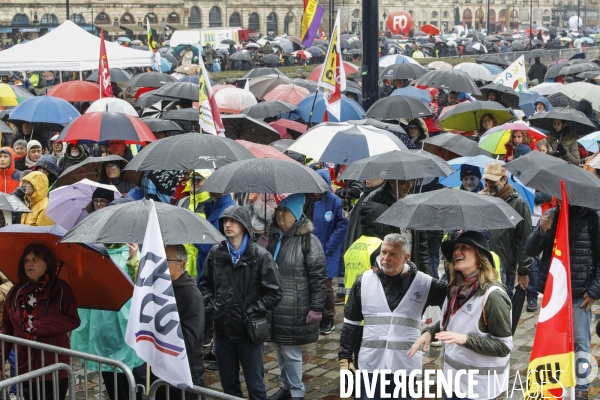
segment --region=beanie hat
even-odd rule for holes
[[[475,176],[479,179],[481,179],[481,172],[479,167],[471,165],[465,164],[464,163],[461,167],[460,172],[460,179],[462,180],[464,177],[469,176]]]
[[[294,216],[297,221],[300,220],[303,213],[303,207],[305,200],[305,194],[297,193],[289,196],[282,200],[279,204],[280,208],[281,207],[287,208]]]
[[[99,199],[104,199],[110,202],[114,201],[114,192],[110,190],[101,187],[97,187],[94,191],[92,195],[92,199],[101,198]]]
[[[300,73],[301,75],[303,72],[304,71],[300,68],[299,67],[296,71],[296,74]]]
[[[37,147],[42,148],[42,146],[40,142],[36,140],[30,140],[27,144],[26,151],[27,149],[27,153],[29,153],[30,149],[34,147]]]

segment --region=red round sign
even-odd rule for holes
[[[397,34],[402,34],[405,36],[407,36],[413,26],[413,21],[411,16],[409,12],[403,10],[401,11],[394,11],[389,14],[387,18],[387,24],[388,28],[392,33]]]

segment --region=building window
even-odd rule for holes
[[[135,24],[135,20],[133,16],[129,13],[124,13],[120,19],[120,24]]]
[[[257,13],[251,13],[249,16],[248,28],[253,31],[257,32],[260,31],[260,24],[259,17]]]
[[[57,17],[53,14],[46,14],[41,18],[40,23],[40,25],[51,26],[56,26],[58,25],[58,21]]]
[[[232,27],[241,27],[242,25],[240,15],[236,12],[234,12],[230,17],[229,22],[229,26]]]
[[[95,17],[94,23],[99,25],[103,25],[110,24],[110,18],[106,13],[102,12]]]
[[[222,25],[221,11],[218,7],[214,6],[215,7],[212,7],[209,13],[209,27],[221,27]]]
[[[195,6],[193,6],[190,11],[190,15],[188,21],[188,27],[191,28],[201,28],[202,24],[201,19],[201,12],[199,8]]]
[[[29,21],[28,17],[24,14],[17,14],[12,18],[11,25],[29,25]]]
[[[167,19],[167,23],[174,23],[179,24],[180,22],[180,18],[177,12],[172,12],[168,15]]]
[[[151,25],[155,24],[159,24],[157,23],[159,22],[157,16],[153,13],[148,13],[144,19],[144,23],[145,25],[148,21]]]
[[[267,34],[272,36],[276,36],[278,31],[278,20],[277,15],[275,12],[271,12],[267,17]]]
[[[76,24],[81,25],[85,24],[85,19],[82,14],[78,13],[80,14],[71,14],[70,16],[70,20]]]

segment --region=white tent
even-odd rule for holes
[[[0,52],[0,71],[85,71],[98,69],[100,50],[100,38],[84,30],[71,21],[66,21],[58,27],[41,37],[24,44],[17,45],[7,50]],[[105,41],[109,67],[114,68],[143,67],[152,65],[152,53],[148,51],[137,50],[124,47],[116,43]]]

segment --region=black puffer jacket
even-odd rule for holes
[[[342,249],[342,254],[362,235],[359,215],[363,204],[367,196],[372,192],[382,186],[373,187],[369,188],[365,186],[363,192],[355,206],[353,208],[351,214],[350,212],[348,227],[345,240],[344,245]]]
[[[199,385],[204,381],[205,375],[205,368],[203,360],[202,342],[205,324],[205,308],[202,295],[198,289],[194,278],[185,271],[177,280],[173,281],[173,289],[182,330],[192,378],[194,384]]]
[[[204,297],[206,309],[212,312],[215,332],[233,339],[242,339],[247,337],[244,320],[246,315],[263,316],[273,311],[282,298],[282,292],[279,273],[276,265],[270,253],[249,239],[245,251],[234,268],[232,264],[232,259],[225,241],[213,247],[208,254],[200,278],[200,289]],[[220,221],[224,218],[232,218],[242,223],[248,232],[252,232],[252,228],[250,216],[244,208],[239,206],[233,206],[226,209],[221,216]],[[233,277],[246,305],[246,310],[242,311],[238,305],[234,296],[232,284],[228,278],[227,268],[233,269]]]
[[[575,206],[569,206],[569,239],[570,251],[571,285],[573,298],[581,298],[586,291],[593,299],[600,299],[600,212],[587,208]],[[553,223],[550,229],[544,234],[538,224],[526,241],[525,250],[528,256],[537,256],[543,251],[539,266],[538,292],[543,293],[547,280],[558,218],[559,208],[546,211],[553,216]]]
[[[326,292],[325,282],[327,278],[325,255],[320,242],[316,236],[312,234],[313,226],[312,222],[303,215],[297,223],[288,234],[282,236],[282,241],[276,261],[280,273],[283,298],[273,313],[272,341],[281,345],[299,345],[317,342],[319,334],[320,323],[306,325],[306,319],[310,310],[321,312],[325,304]],[[267,228],[267,234],[269,239],[268,246],[269,252],[273,255],[279,239],[281,231],[277,224],[272,222]],[[302,248],[303,235],[310,235],[310,248],[305,259]]]

